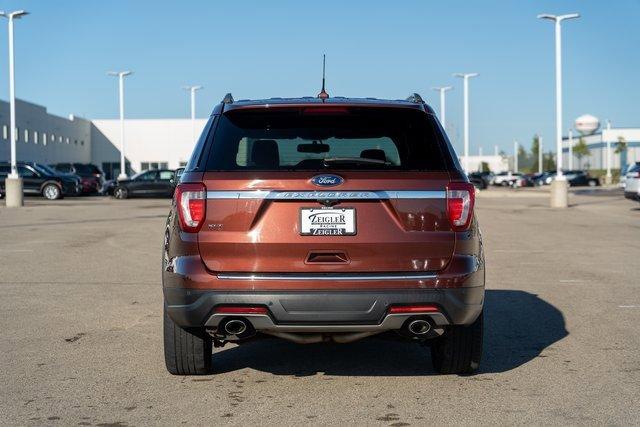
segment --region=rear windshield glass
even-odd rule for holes
[[[207,170],[311,170],[334,169],[387,170],[446,170],[445,164],[433,118],[423,112],[411,110],[373,108],[324,110],[308,108],[282,111],[248,110],[231,111],[221,116],[213,137],[213,146],[207,164]]]

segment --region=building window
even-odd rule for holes
[[[29,142],[29,133],[28,129],[24,129],[24,142],[27,143]]]
[[[34,144],[38,144],[38,133],[39,132],[35,131],[33,133]]]
[[[80,145],[83,146],[84,146],[84,140],[81,140]]]
[[[74,145],[78,145],[78,141],[76,140],[74,140]]]
[[[168,162],[141,162],[141,171],[159,169],[168,169]]]
[[[42,144],[46,146],[47,144],[47,137],[46,133],[43,132],[42,135]]]
[[[3,139],[8,139],[8,129],[7,125],[3,125],[2,131]]]
[[[69,137],[66,137],[66,144],[69,144],[70,142],[70,141]]]
[[[53,134],[51,134],[50,140],[51,142],[55,142],[55,135]]]
[[[182,161],[180,162],[179,163],[179,167],[186,167],[187,163],[187,162]]]

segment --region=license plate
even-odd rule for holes
[[[356,234],[356,221],[355,208],[300,208],[300,235],[330,236],[347,236]]]

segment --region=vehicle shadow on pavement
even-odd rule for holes
[[[245,368],[249,368],[278,375],[290,375],[298,377],[311,376],[320,373],[339,376],[398,376],[437,375],[431,366],[429,348],[406,341],[387,338],[379,336],[348,344],[328,343],[301,345],[273,338],[259,339],[234,347],[215,350],[213,365],[216,373],[230,372]],[[480,373],[495,373],[508,371],[518,367],[539,356],[543,350],[568,335],[562,313],[557,308],[531,293],[514,290],[487,290],[485,305],[485,344]]]

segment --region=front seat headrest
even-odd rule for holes
[[[252,147],[251,159],[254,166],[265,168],[279,168],[279,151],[277,142],[275,140],[261,139],[253,142]]]

